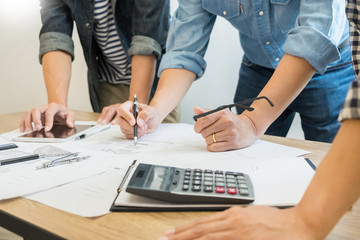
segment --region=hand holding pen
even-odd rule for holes
[[[226,109],[230,109],[234,107],[240,107],[250,112],[254,110],[254,108],[244,104],[249,104],[256,100],[265,99],[269,104],[271,108],[275,105],[266,97],[262,96],[257,98],[249,99],[237,103],[221,106],[213,110],[208,111],[195,107],[194,110],[195,115],[193,120],[197,121],[194,126],[195,132],[200,133],[205,140],[207,145],[207,150],[215,152],[231,150],[243,148],[250,145],[259,138],[259,134],[251,118],[245,113],[238,115],[229,111],[221,111]]]
[[[134,143],[136,147],[137,141],[137,129],[138,131],[137,126],[138,128],[137,124],[138,110],[139,110],[138,106],[138,102],[136,94],[134,95],[133,112],[135,121],[134,128]]]
[[[154,107],[138,102],[138,97],[136,97],[136,102],[134,98],[134,100],[130,100],[123,103],[116,109],[119,115],[119,119],[118,123],[120,127],[122,132],[127,139],[134,139],[134,143],[135,141],[134,136],[138,139],[147,134],[154,132],[160,124],[162,120],[159,116],[158,110]],[[137,111],[134,110],[137,108]]]

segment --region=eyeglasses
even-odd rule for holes
[[[256,100],[263,99],[267,100],[271,107],[275,106],[274,105],[268,98],[264,96],[260,96],[260,97],[253,98],[244,100],[243,101],[227,105],[224,105],[220,106],[217,108],[204,113],[198,115],[194,115],[193,118],[196,121],[200,118],[225,109],[229,108],[230,112],[232,107],[240,107],[244,109],[249,111],[253,111],[255,109],[251,107],[243,104],[252,102]]]

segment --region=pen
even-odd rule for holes
[[[133,112],[135,120],[134,129],[134,143],[136,146],[137,142],[137,124],[138,108],[138,102],[136,94],[135,93],[134,97]]]
[[[220,106],[217,108],[201,114],[195,115],[194,114],[193,118],[196,122],[199,118],[204,117],[213,113],[229,108],[230,112],[232,107],[240,107],[248,111],[253,111],[254,109],[254,108],[244,105],[244,104],[252,102],[256,100],[263,99],[267,100],[271,107],[275,106],[274,105],[266,96],[261,96],[255,98],[247,99],[243,101],[227,105],[224,105]]]
[[[118,193],[122,191],[124,185],[132,169],[133,168],[134,168],[137,161],[138,160],[134,160],[133,162],[128,168],[123,178],[117,191],[118,191]]]
[[[102,127],[100,131],[96,131],[96,129],[94,129],[94,130],[87,133],[82,134],[75,138],[75,140],[81,140],[85,138],[89,137],[97,133],[104,131],[109,128],[110,128],[110,124],[107,124],[103,129]]]
[[[19,147],[17,145],[13,143],[9,143],[3,144],[0,143],[0,151],[2,150],[6,150],[14,148],[15,148]]]
[[[12,159],[1,160],[0,162],[0,166],[2,165],[6,165],[16,163],[28,161],[32,160],[39,159],[40,156],[37,154],[30,154],[32,155],[27,155],[19,157],[11,158]]]

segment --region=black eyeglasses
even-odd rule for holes
[[[251,107],[243,104],[252,102],[256,100],[262,99],[266,99],[272,108],[274,105],[268,98],[264,96],[260,96],[260,97],[243,100],[243,101],[227,105],[224,105],[220,106],[217,108],[204,113],[198,115],[194,115],[193,118],[196,121],[200,118],[211,114],[222,110],[228,108],[229,108],[230,112],[232,107],[240,107],[244,109],[249,111],[253,111],[255,109]]]

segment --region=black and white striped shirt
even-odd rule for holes
[[[98,60],[98,73],[99,81],[103,82],[116,83],[121,83],[130,84],[131,74],[131,64],[127,57],[127,54],[124,50],[115,25],[114,16],[111,3],[111,0],[95,0],[94,17],[95,22],[94,27],[94,35],[97,42],[101,50],[102,54]]]

